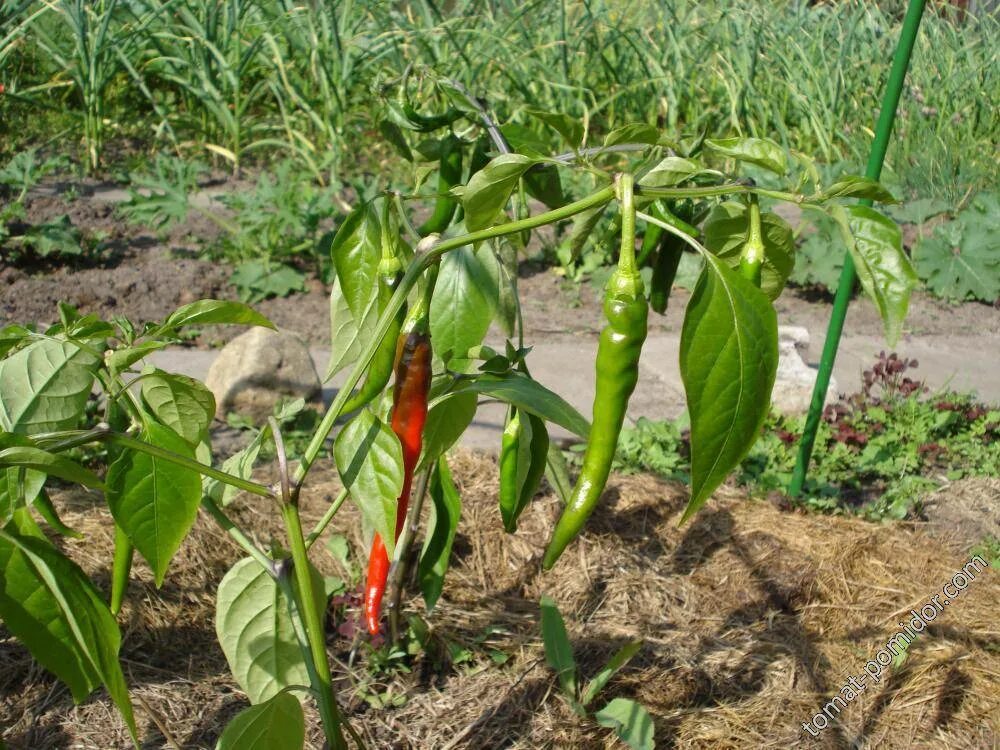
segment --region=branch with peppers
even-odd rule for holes
[[[113,462],[105,483],[117,534],[109,618],[126,601],[132,556],[138,551],[161,578],[201,506],[247,555],[220,586],[219,622],[247,591],[262,591],[272,618],[286,618],[285,635],[301,654],[299,677],[318,702],[329,747],[364,746],[339,711],[326,645],[322,590],[316,586],[308,554],[348,499],[360,507],[371,541],[363,601],[365,628],[378,637],[387,608],[393,641],[400,636],[400,608],[411,579],[418,581],[428,612],[439,600],[462,507],[448,467],[447,452],[472,420],[481,397],[508,405],[499,450],[498,521],[511,534],[546,479],[564,503],[552,533],[538,549],[542,569],[552,568],[598,514],[631,398],[645,368],[671,365],[642,359],[650,310],[664,312],[679,267],[689,252],[701,260],[700,276],[684,311],[679,362],[691,423],[691,497],[682,520],[697,512],[753,444],[767,411],[777,363],[777,324],[772,301],[782,292],[795,259],[792,230],[768,205],[783,200],[809,211],[826,211],[838,224],[863,286],[883,314],[889,339],[899,333],[913,279],[895,224],[869,207],[844,205],[848,198],[892,199],[878,183],[851,175],[823,188],[807,159],[787,189],[761,186],[738,174],[743,164],[770,171],[778,181],[789,172],[787,153],[768,140],[748,138],[667,143],[650,127],[638,125],[608,134],[604,146],[584,147],[581,133],[548,114],[540,118],[565,130],[572,150],[555,157],[540,157],[517,130],[499,126],[487,107],[456,83],[441,81],[450,105],[438,116],[420,112],[401,94],[382,129],[395,146],[415,158],[403,130],[419,134],[424,155],[437,164],[433,212],[419,225],[410,217],[406,202],[421,196],[387,193],[356,207],[328,242],[337,277],[331,297],[332,375],[346,369],[346,378],[294,468],[285,458],[279,425],[272,421],[257,437],[274,441],[281,480],[272,487],[251,478],[255,452],[212,468],[199,452],[213,412],[199,386],[155,370],[136,374],[131,365],[177,336],[183,326],[225,322],[268,325],[265,318],[237,304],[205,301],[182,307],[160,325],[141,329],[116,321],[120,346],[104,351],[115,327],[83,316],[43,333],[5,331],[5,352],[48,346],[45,357],[64,356],[63,345],[73,345],[107,395],[105,421],[88,431],[61,429],[0,442],[0,469],[16,472],[9,486],[24,494],[28,468],[97,487],[102,481],[66,461],[65,452],[88,443],[105,442]],[[549,224],[565,235],[571,258],[616,244],[615,266],[604,291],[604,322],[595,359],[595,395],[589,421],[564,399],[532,378],[517,288],[517,264],[532,231]],[[332,450],[345,489],[306,535],[298,507],[310,471],[323,454],[337,422],[349,414]],[[231,487],[276,505],[285,524],[285,546],[264,550],[225,511]],[[196,425],[177,418],[178,410],[157,411],[156,379],[203,409]],[[578,475],[572,482],[550,430],[555,425],[587,443]],[[240,651],[226,652],[242,688],[263,706],[293,684],[260,689],[240,667]],[[567,170],[596,183],[590,195],[567,203],[560,176]],[[509,339],[503,353],[484,345],[487,329],[497,321]],[[419,554],[413,554],[425,499],[433,508]],[[175,528],[147,523],[149,510],[174,521]],[[164,475],[151,495],[144,485],[150,474]],[[17,523],[27,524],[28,503],[22,496]],[[21,540],[5,529],[0,548]],[[18,413],[4,398],[3,420]],[[529,199],[550,209],[531,215]],[[225,651],[243,632],[223,639]],[[124,716],[131,705],[116,693]]]

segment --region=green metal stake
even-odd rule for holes
[[[839,281],[821,360],[789,490],[790,496],[798,496],[802,490],[813,448],[833,367],[841,337],[848,306],[856,281],[855,269],[850,253],[845,253],[843,268]],[[905,78],[926,0],[910,0],[892,65],[866,170],[866,177],[879,180]],[[871,206],[874,201],[863,198],[859,204]]]

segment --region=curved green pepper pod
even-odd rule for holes
[[[443,233],[451,223],[459,203],[458,199],[451,195],[451,189],[462,182],[462,159],[463,142],[451,133],[441,140],[437,192],[437,197],[432,215],[417,230],[422,237],[434,233]]]
[[[516,531],[518,518],[536,493],[547,464],[549,439],[544,420],[529,412],[523,413],[511,405],[502,439],[499,463],[500,473],[499,506],[505,530],[510,534]]]
[[[569,502],[563,511],[543,558],[543,569],[550,569],[568,545],[579,534],[598,502],[608,479],[629,400],[638,380],[640,354],[647,332],[648,309],[641,279],[635,266],[634,255],[634,215],[630,177],[623,174],[622,194],[622,242],[618,267],[608,283],[604,303],[607,324],[601,332],[596,361],[596,387],[590,436],[579,477]]]

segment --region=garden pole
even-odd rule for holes
[[[850,253],[845,252],[843,267],[840,277],[810,405],[799,448],[795,467],[789,487],[789,494],[796,497],[801,493],[812,452],[834,363],[842,333],[848,306],[856,281],[855,269]],[[876,131],[866,169],[866,177],[879,180],[905,78],[926,0],[910,0],[904,20],[900,38],[896,48],[877,124]],[[869,206],[874,202],[870,199],[863,199],[858,203]]]

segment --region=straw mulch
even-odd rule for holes
[[[638,699],[655,718],[658,748],[879,748],[987,750],[1000,743],[1000,632],[997,625],[1000,576],[989,568],[923,632],[903,665],[857,697],[817,739],[801,729],[897,630],[911,608],[923,606],[966,562],[966,554],[915,525],[876,525],[853,519],[794,513],[726,487],[693,522],[677,529],[685,488],[644,476],[613,478],[599,512],[551,573],[540,574],[539,557],[559,508],[553,496],[541,497],[524,513],[516,536],[504,535],[496,506],[496,460],[461,451],[451,461],[465,507],[444,596],[431,617],[430,652],[413,660],[410,670],[370,675],[366,649],[331,625],[330,646],[346,712],[372,748],[621,748],[609,731],[577,718],[567,707],[544,660],[539,634],[537,599],[545,592],[555,598],[564,614],[583,676],[590,677],[628,640],[643,639],[644,647],[592,707],[618,696]],[[229,674],[214,634],[214,587],[240,553],[210,522],[202,518],[175,561],[167,583],[157,592],[144,565],[137,564],[123,623],[123,660],[147,748],[211,748],[227,720],[247,704]],[[11,748],[129,748],[121,723],[101,691],[81,706],[0,630],[0,735]],[[92,497],[63,493],[64,519],[85,533],[86,540],[65,542],[72,556],[104,587],[113,535],[106,515]],[[257,501],[243,499],[231,507],[265,544],[278,531],[272,512]],[[305,503],[306,519],[316,519],[337,489],[332,475],[320,472]],[[334,525],[348,536],[358,556],[365,555],[356,510],[346,507]],[[377,693],[403,705],[376,711],[362,697]],[[315,712],[309,707],[309,748],[321,747]],[[323,572],[344,574],[324,551],[315,556]],[[414,597],[408,611],[422,613],[422,603]]]

